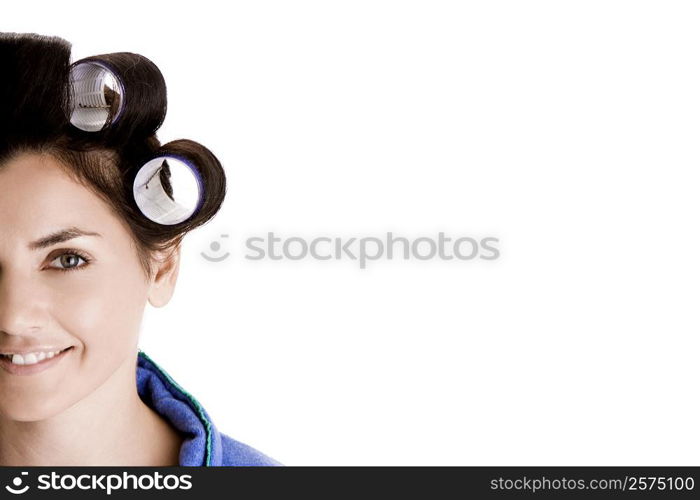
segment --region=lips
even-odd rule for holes
[[[9,359],[13,364],[20,365],[30,365],[38,363],[46,359],[50,359],[71,347],[67,348],[61,349],[27,351],[22,353],[1,353],[0,356]]]
[[[17,349],[12,349],[4,348],[5,352],[0,352],[0,367],[5,371],[14,375],[32,375],[43,371],[49,368],[65,357],[72,350],[74,346],[70,346],[62,349],[53,347],[45,347],[29,349]]]

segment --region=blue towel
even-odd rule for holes
[[[140,397],[146,404],[172,424],[185,438],[180,450],[179,465],[184,466],[281,466],[282,464],[247,445],[219,432],[206,411],[195,398],[183,389],[161,368],[148,356],[143,351],[139,351],[137,365],[137,390]]]

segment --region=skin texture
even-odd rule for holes
[[[134,242],[126,225],[103,200],[86,187],[73,181],[51,156],[23,153],[0,166],[0,353],[39,345],[74,348],[59,363],[41,373],[17,376],[0,369],[0,465],[45,466],[84,465],[176,465],[182,439],[170,425],[141,401],[137,394],[135,379],[139,331],[146,302],[158,308],[166,305],[174,292],[179,266],[179,249],[156,265],[153,279],[148,279],[140,266]],[[82,236],[41,249],[28,249],[29,243],[62,229],[72,227],[98,233],[102,236]],[[79,250],[91,259],[89,263],[72,255],[69,250]]]

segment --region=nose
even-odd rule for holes
[[[23,335],[30,334],[42,329],[45,323],[45,309],[41,293],[37,283],[33,282],[29,276],[13,273],[7,269],[1,269],[0,274],[0,334],[17,335]]]

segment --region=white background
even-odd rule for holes
[[[107,52],[128,51],[144,54],[160,67],[168,83],[169,109],[159,139],[193,138],[213,150],[225,166],[229,181],[228,198],[216,219],[187,236],[176,295],[166,309],[147,309],[141,346],[204,405],[220,430],[289,465],[699,465],[700,439],[698,385],[700,250],[698,175],[700,121],[699,6],[691,1],[506,1],[484,2],[405,1],[93,2],[12,2],[3,7],[0,29],[60,36],[72,42],[74,59]],[[498,236],[501,256],[497,261],[376,261],[363,270],[353,261],[246,261],[245,239],[272,231],[281,236],[382,237],[389,231],[405,236]],[[206,262],[200,255],[216,239],[233,255],[221,263]]]

